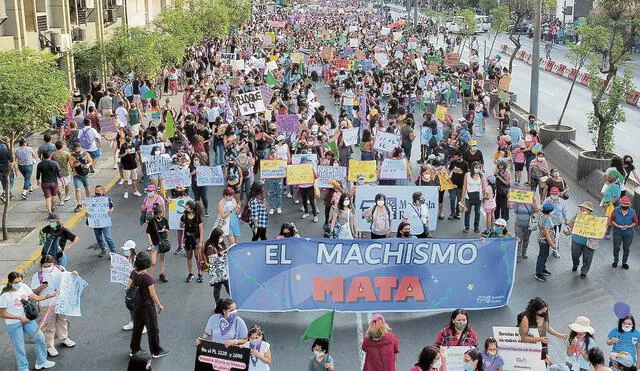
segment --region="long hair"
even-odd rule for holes
[[[623,322],[629,319],[630,320],[631,320],[633,326],[632,331],[632,332],[635,331],[636,327],[636,323],[634,318],[633,315],[629,314],[623,318],[619,319],[618,324],[618,332],[622,333],[624,332],[622,328],[623,324]]]
[[[210,235],[205,244],[206,246],[210,246],[214,248],[215,252],[218,254],[223,251],[226,247],[223,242],[221,243],[219,242],[220,238],[224,235],[224,233],[222,229],[218,227],[216,227],[211,231]]]
[[[456,329],[455,324],[455,319],[458,315],[462,314],[463,315],[467,318],[467,325],[464,329],[463,331],[467,331],[469,324],[469,317],[468,313],[465,309],[459,308],[455,310],[451,313],[451,315],[449,324],[449,328],[454,334]]]
[[[419,367],[422,370],[426,371],[431,370],[433,364],[435,360],[439,354],[439,350],[435,346],[431,345],[429,346],[425,346],[421,351],[418,360],[418,362],[414,365]]]
[[[370,324],[366,332],[366,336],[370,339],[377,340],[383,337],[385,333],[390,332],[391,329],[385,321],[375,321]]]
[[[249,195],[249,199],[258,197],[259,198],[264,198],[264,188],[262,182],[258,180],[259,181],[254,181],[250,189]]]
[[[228,309],[231,305],[235,303],[231,298],[222,298],[217,301],[214,311],[214,313],[222,315],[224,311]]]
[[[537,327],[536,317],[538,311],[549,306],[547,304],[543,299],[539,297],[534,297],[529,301],[525,310],[525,315],[528,319],[529,323],[529,327],[535,326]],[[549,313],[546,320],[548,321]]]
[[[14,271],[8,274],[6,287],[5,285],[5,288],[4,286],[0,294],[4,294],[3,293],[12,291],[12,287],[11,285],[12,281],[13,281],[18,278],[23,278],[22,274],[18,272]]]
[[[482,361],[481,353],[476,349],[470,349],[465,352],[465,355],[468,355],[472,360],[473,361],[477,361],[477,364],[475,368],[476,371],[484,371],[483,364],[483,359]]]

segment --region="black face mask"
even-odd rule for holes
[[[627,210],[631,207],[627,206],[621,206],[621,209],[626,211]]]
[[[406,238],[410,237],[411,233],[410,231],[408,232],[402,232],[403,237],[408,237]]]
[[[95,193],[95,196],[98,197],[103,196],[103,194],[97,193]]]

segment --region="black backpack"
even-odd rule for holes
[[[62,255],[62,249],[60,245],[61,236],[56,234],[47,234],[41,252],[41,256],[48,255],[54,257],[57,261]]]
[[[21,303],[22,303],[25,314],[25,317],[30,320],[34,320],[38,318],[40,309],[38,304],[34,299],[28,298],[30,299],[21,299]]]
[[[434,148],[438,147],[438,142],[436,138],[437,130],[437,129],[432,128],[431,131],[432,131],[432,135],[430,138],[428,143],[429,147]]]
[[[132,286],[126,290],[125,295],[125,307],[131,311],[135,311],[139,306],[141,302],[141,294],[138,286],[136,282],[137,277],[136,275],[136,280],[133,280]]]

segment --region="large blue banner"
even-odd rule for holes
[[[514,238],[477,240],[473,239],[401,239],[366,240],[303,239],[298,238],[269,241],[239,243],[229,249],[229,264],[231,293],[239,309],[250,311],[277,311],[333,309],[340,311],[418,311],[447,310],[456,308],[483,309],[507,305],[513,285],[515,269],[516,242]]]

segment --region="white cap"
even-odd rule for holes
[[[121,248],[124,250],[134,250],[136,247],[136,243],[132,240],[127,240],[123,245]]]
[[[507,227],[507,223],[505,219],[500,218],[498,219],[494,222],[495,225],[504,226],[502,227]]]

